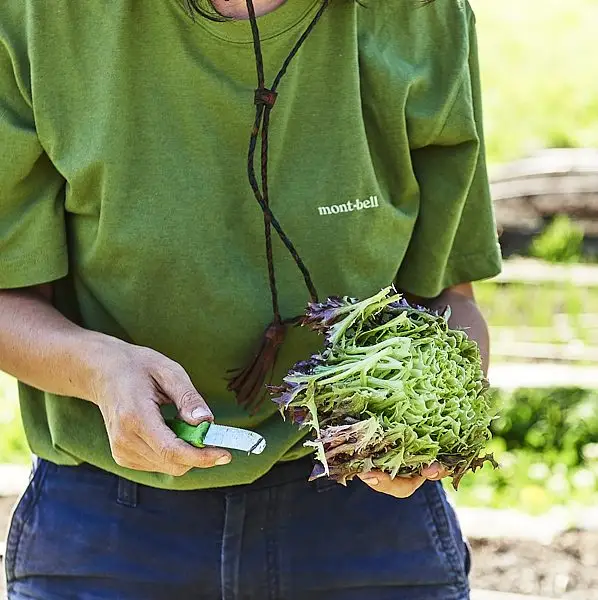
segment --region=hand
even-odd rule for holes
[[[205,468],[227,464],[231,459],[230,453],[219,448],[197,448],[176,437],[164,421],[159,406],[172,403],[177,407],[180,418],[194,426],[203,421],[213,421],[213,415],[206,403],[194,387],[188,375],[180,365],[161,354],[150,349],[136,346],[111,338],[112,342],[100,358],[97,378],[94,382],[94,401],[101,410],[106,426],[114,460],[121,466],[142,471],[158,472],[180,477],[194,467]]]
[[[420,475],[402,476],[398,476],[393,479],[386,473],[381,471],[375,470],[359,475],[359,478],[370,487],[375,490],[399,498],[406,498],[410,496],[427,480],[437,481],[450,474],[436,462],[435,462],[423,469]]]

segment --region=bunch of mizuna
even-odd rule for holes
[[[411,306],[392,288],[387,288],[362,302],[352,298],[332,297],[321,303],[311,303],[301,323],[325,335],[324,351],[294,365],[280,386],[271,386],[270,390],[282,412],[298,425],[311,428],[315,436],[304,443],[315,448],[317,462],[311,477],[327,476],[343,483],[357,475],[375,469],[382,470],[391,476],[415,474],[436,460],[450,472],[456,490],[464,473],[482,466],[486,460],[496,465],[491,455],[480,455],[490,437],[489,425],[492,419],[487,383],[483,374],[478,346],[462,331],[449,329],[449,308],[439,314],[418,306]]]

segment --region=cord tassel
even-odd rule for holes
[[[253,414],[257,411],[263,402],[266,394],[265,382],[267,377],[271,374],[275,366],[279,350],[286,336],[287,326],[281,322],[273,322],[267,328],[262,337],[260,348],[249,365],[240,371],[229,381],[228,390],[236,394],[237,403]]]

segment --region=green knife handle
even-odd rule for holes
[[[183,421],[177,418],[166,420],[166,424],[173,430],[177,437],[199,448],[204,448],[204,440],[210,427],[211,423],[207,421],[202,422],[197,426],[190,425]]]

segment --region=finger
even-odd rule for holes
[[[155,456],[154,452],[142,438],[137,436],[137,442],[135,449],[129,448],[124,456],[114,456],[116,462],[121,466],[135,470],[150,472],[159,472],[174,476],[181,476],[187,473],[192,467],[180,464],[164,465],[152,460]]]
[[[422,469],[421,476],[427,479],[435,481],[439,480],[450,474],[447,469],[443,467],[437,462],[433,462],[428,466]]]
[[[195,388],[188,375],[180,365],[174,363],[172,367],[159,371],[156,376],[156,381],[159,385],[161,390],[170,401],[177,407],[180,417],[185,421],[191,425],[197,425],[204,421],[213,421],[214,417],[212,412],[203,398]]]
[[[392,480],[389,475],[380,471],[372,471],[372,472],[359,476],[368,486],[377,491],[391,495],[398,498],[406,498],[412,495],[427,479],[417,475],[410,477],[396,477]]]
[[[112,428],[109,435],[111,452],[116,463],[120,466],[134,468],[133,465],[140,466],[149,466],[152,462],[147,458],[154,454],[147,444],[136,432],[140,426],[140,421],[138,418],[133,425],[131,417],[125,419],[121,419],[117,427]]]
[[[156,454],[138,434],[129,434],[126,438],[122,437],[111,443],[111,449],[112,455],[116,463],[121,466],[137,470],[150,471],[156,471],[156,465],[152,458]]]
[[[220,448],[197,448],[178,438],[171,429],[166,426],[158,407],[154,405],[154,408],[146,413],[146,418],[138,432],[140,437],[146,442],[154,454],[152,461],[159,465],[186,465],[192,467],[206,468],[228,464],[232,458],[230,453]]]

